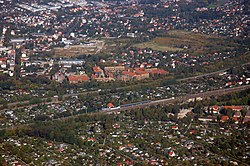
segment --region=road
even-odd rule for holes
[[[200,75],[196,76],[189,77],[181,79],[176,80],[178,81],[185,81],[193,79],[195,79],[207,76],[219,74],[224,72],[228,70],[230,68],[226,68],[228,69],[225,69],[217,71],[210,73]]]
[[[201,75],[195,76],[190,77],[181,79],[177,79],[177,81],[184,81],[194,79],[196,79],[206,76],[218,74],[224,72],[230,68],[226,68],[228,69],[225,69],[217,71],[214,72]],[[90,91],[83,92],[70,94],[65,94],[61,97],[65,98],[73,96],[84,95],[92,94],[96,93],[100,93],[99,92],[98,90],[94,90]],[[23,102],[18,102],[8,103],[8,108],[12,108],[17,106],[20,105],[29,105],[29,101],[21,101]],[[131,88],[131,86],[128,86],[124,87],[116,88],[116,90],[125,90],[123,89]],[[44,98],[39,98],[43,101],[47,101],[48,98],[50,98],[50,97],[46,97]],[[250,63],[250,62],[248,63],[242,64],[241,66],[249,65]],[[143,83],[140,85],[145,86],[150,83]],[[0,105],[0,108],[4,107],[2,106],[4,105]],[[0,113],[2,110],[4,109],[0,110]]]
[[[153,105],[159,105],[166,104],[181,103],[190,99],[196,98],[199,97],[203,98],[205,97],[221,95],[230,93],[238,91],[243,90],[250,88],[250,85],[243,85],[245,86],[241,86],[232,88],[222,89],[204,92],[202,93],[193,94],[189,94],[184,96],[180,96],[175,98],[170,98],[157,100],[146,103],[135,105],[117,109],[115,110],[109,111],[107,112],[117,111],[117,110],[121,111],[126,110],[130,110],[136,108],[142,108]],[[18,108],[23,108],[27,106],[35,106],[39,104],[36,104],[30,105],[28,100],[23,102],[17,102],[8,104],[8,107],[14,107],[20,104],[25,106],[17,107]],[[90,94],[99,93],[98,90],[94,90],[94,91],[83,92],[79,93],[67,94],[63,95],[63,98],[80,95],[86,95]],[[8,108],[0,110],[0,113],[6,111],[4,110],[8,110]],[[45,101],[49,98],[44,98],[41,100]],[[45,102],[48,103],[52,103],[50,102]]]

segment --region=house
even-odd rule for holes
[[[121,77],[119,79],[123,81],[127,81],[135,78],[136,76],[136,74],[130,71],[123,71]]]
[[[225,109],[232,109],[234,111],[239,111],[243,109],[242,106],[224,106]]]
[[[250,122],[250,109],[248,109],[248,110],[243,121],[243,123],[247,123]]]
[[[242,117],[241,116],[241,112],[239,111],[238,111],[234,113],[233,117],[238,118]]]
[[[66,78],[63,73],[59,72],[56,73],[52,76],[52,80],[54,80],[60,83],[62,83],[65,78],[66,80]]]
[[[120,71],[120,72],[125,70],[125,66],[115,66],[111,67],[104,67],[105,72],[115,72]]]
[[[219,112],[219,106],[216,105],[212,107],[212,113],[214,114],[218,114]]]
[[[120,128],[120,125],[116,123],[116,124],[113,125],[113,128],[116,129]]]
[[[156,68],[149,68],[151,69],[146,69],[146,71],[150,73],[152,75],[164,75],[169,74],[169,72],[165,70]]]
[[[144,79],[149,78],[149,72],[148,72],[141,68],[135,70],[136,76],[134,77],[138,80],[140,80]]]
[[[107,106],[109,108],[113,108],[115,106],[111,103],[108,103]]]
[[[72,65],[81,65],[86,62],[83,60],[78,59],[76,60],[61,60],[57,63],[60,64],[62,66],[67,65],[71,66]]]
[[[175,156],[175,152],[171,150],[171,152],[170,150],[168,154],[170,157],[174,157]]]
[[[104,77],[104,73],[102,69],[98,66],[95,65],[93,68],[94,74],[98,77]]]
[[[0,58],[0,65],[3,65],[1,64],[6,63],[7,59],[8,58]]]
[[[171,127],[173,130],[178,130],[178,126],[175,125]]]
[[[225,86],[230,86],[234,83],[231,82],[227,82]]]
[[[96,138],[90,137],[92,138],[88,138],[87,140],[93,142],[97,141],[96,140]]]
[[[133,33],[127,33],[127,37],[129,37],[134,38],[135,36],[135,34]]]
[[[204,122],[208,122],[215,121],[216,118],[212,116],[207,116],[209,117],[202,117],[198,118],[198,120]]]
[[[221,120],[219,121],[224,122],[225,122],[229,120],[229,117],[225,115],[224,115],[222,117],[221,115]]]
[[[237,117],[232,117],[232,122],[233,120],[236,124],[239,123],[239,118]]]
[[[192,134],[196,134],[197,132],[197,131],[193,129],[192,131],[191,129],[189,133]]]
[[[184,118],[187,114],[192,112],[192,110],[190,109],[181,109],[179,113],[178,112],[178,117],[176,118],[180,119]]]
[[[99,77],[96,75],[92,74],[91,79],[102,82],[105,82],[114,81],[115,79],[111,77]]]
[[[70,84],[74,84],[88,81],[89,79],[89,77],[85,74],[83,75],[72,75],[68,76],[68,79]]]
[[[108,77],[109,78],[113,78],[114,80],[114,74],[110,73],[107,73]]]

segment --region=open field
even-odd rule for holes
[[[118,50],[120,50],[128,45],[131,41],[131,39],[129,38],[106,38],[105,41],[105,45],[101,51],[99,51],[103,54],[111,54],[111,55],[116,53],[120,51]]]
[[[105,44],[105,42],[100,40],[94,40],[96,41],[91,41],[85,44],[75,45],[70,45],[63,48],[55,48],[54,51],[54,56],[57,57],[74,57],[85,54],[90,55],[96,54],[100,52],[103,48]]]
[[[227,4],[227,0],[220,0],[216,1],[212,3],[207,6],[209,8],[214,8],[225,4],[226,2]]]
[[[53,53],[55,58],[56,57],[76,57],[80,55],[94,55],[99,53],[104,54],[113,54],[120,50],[120,49],[124,47],[129,43],[131,39],[125,38],[105,38],[103,39],[98,40],[94,40],[87,42],[85,43],[87,44],[74,45],[70,45],[63,48],[54,48]]]
[[[147,42],[136,44],[133,46],[140,48],[150,48],[154,50],[165,51],[181,51],[186,49],[191,53],[195,54],[199,54],[218,51],[226,50],[230,50],[238,45],[231,40],[230,40],[224,37],[222,37],[207,35],[199,33],[190,32],[179,30],[172,30],[161,36],[163,37],[157,37],[148,42]]]

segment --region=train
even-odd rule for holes
[[[138,106],[152,102],[151,100],[146,100],[148,101],[143,101],[139,102],[126,104],[111,108],[102,108],[102,111],[109,111],[118,110],[122,108],[125,108],[134,106]]]
[[[126,104],[119,106],[122,108],[130,107],[133,106],[137,106],[148,103],[153,102],[150,100],[146,100],[148,101],[144,101],[133,103]]]

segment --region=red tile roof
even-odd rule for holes
[[[224,106],[225,109],[240,110],[242,110],[242,106]]]
[[[96,141],[96,138],[90,137],[92,138],[88,138],[88,141]]]
[[[197,131],[195,130],[190,130],[190,132],[188,133],[192,134],[196,134]]]
[[[134,71],[137,73],[135,74],[141,75],[145,74],[149,74],[147,71],[139,70]]]
[[[232,120],[236,122],[240,121],[239,120],[239,118],[237,117],[232,117]]]
[[[156,74],[164,75],[168,73],[168,72],[162,69],[155,69],[151,71],[151,74],[155,75]]]
[[[114,78],[114,75],[111,73],[107,73],[110,78]]]
[[[220,108],[216,105],[214,105],[213,108],[213,110],[218,110]]]
[[[107,106],[109,108],[113,108],[115,106],[111,103],[108,103]]]
[[[229,117],[225,115],[221,116],[221,121],[225,122],[226,121],[230,118]]]
[[[70,75],[72,76],[68,76],[68,78],[69,82],[73,83],[80,82],[88,81],[89,79],[87,75]]]
[[[93,70],[95,73],[100,72],[101,72],[101,68],[99,66],[95,66],[94,65]]]
[[[178,126],[175,126],[175,125],[170,128],[174,129],[178,129]]]
[[[130,75],[128,76],[132,77],[136,76],[136,74],[132,72],[128,71],[124,71],[123,70],[122,75]]]
[[[0,58],[0,62],[1,61],[3,62],[7,60],[7,58]]]

